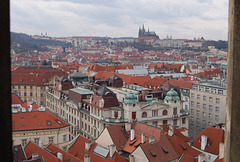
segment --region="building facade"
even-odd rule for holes
[[[195,83],[194,82],[193,87],[190,91],[190,108],[189,129],[189,136],[190,138],[194,138],[200,133],[208,126],[212,126],[216,125],[220,123],[226,123],[225,118],[226,114],[225,110],[226,102],[226,87],[216,84],[218,83],[210,82],[198,82],[200,83]]]

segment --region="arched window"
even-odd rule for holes
[[[142,114],[142,118],[146,118],[147,116],[147,112],[143,112]]]
[[[163,116],[168,114],[167,110],[164,110],[162,114]]]

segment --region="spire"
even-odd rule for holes
[[[149,26],[148,28],[148,34],[149,32]]]
[[[142,29],[145,33],[144,25],[143,23]]]

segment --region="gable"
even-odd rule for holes
[[[104,147],[108,148],[108,146],[114,144],[114,143],[107,128],[105,128],[98,138],[95,140],[95,142],[103,146]]]
[[[134,157],[134,161],[140,161],[149,162],[149,161],[147,157],[141,147],[140,145],[136,150],[135,149],[131,155],[135,156]]]

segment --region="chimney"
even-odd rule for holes
[[[198,162],[205,162],[205,154],[201,154],[199,155],[198,156]]]
[[[129,157],[129,162],[134,162],[134,155],[130,154]]]
[[[130,139],[131,141],[134,140],[135,137],[135,133],[134,129],[131,129],[130,135]]]
[[[205,150],[205,149],[207,145],[207,136],[203,135],[201,137],[201,150]]]
[[[32,160],[37,160],[39,156],[38,153],[34,153],[33,155],[32,153]]]
[[[58,152],[57,154],[57,158],[58,158],[62,161],[63,161],[63,157],[62,153]]]
[[[149,139],[149,143],[154,144],[155,142],[155,137],[154,136],[150,136]]]
[[[130,131],[131,129],[131,123],[125,123],[125,129],[126,131]]]
[[[111,159],[114,155],[116,151],[116,145],[114,144],[110,145],[109,146],[110,153],[110,157]]]
[[[91,142],[87,141],[85,143],[85,152],[88,152],[90,148]]]
[[[220,142],[222,143],[219,143],[219,159],[224,158],[224,143]]]
[[[174,129],[172,128],[171,130],[169,126],[168,134],[169,136],[173,136],[174,134]]]
[[[143,133],[141,133],[141,144],[145,143],[145,134]]]
[[[86,154],[84,156],[84,162],[91,162],[90,157],[90,155]]]
[[[43,148],[43,141],[39,141],[39,147]]]

